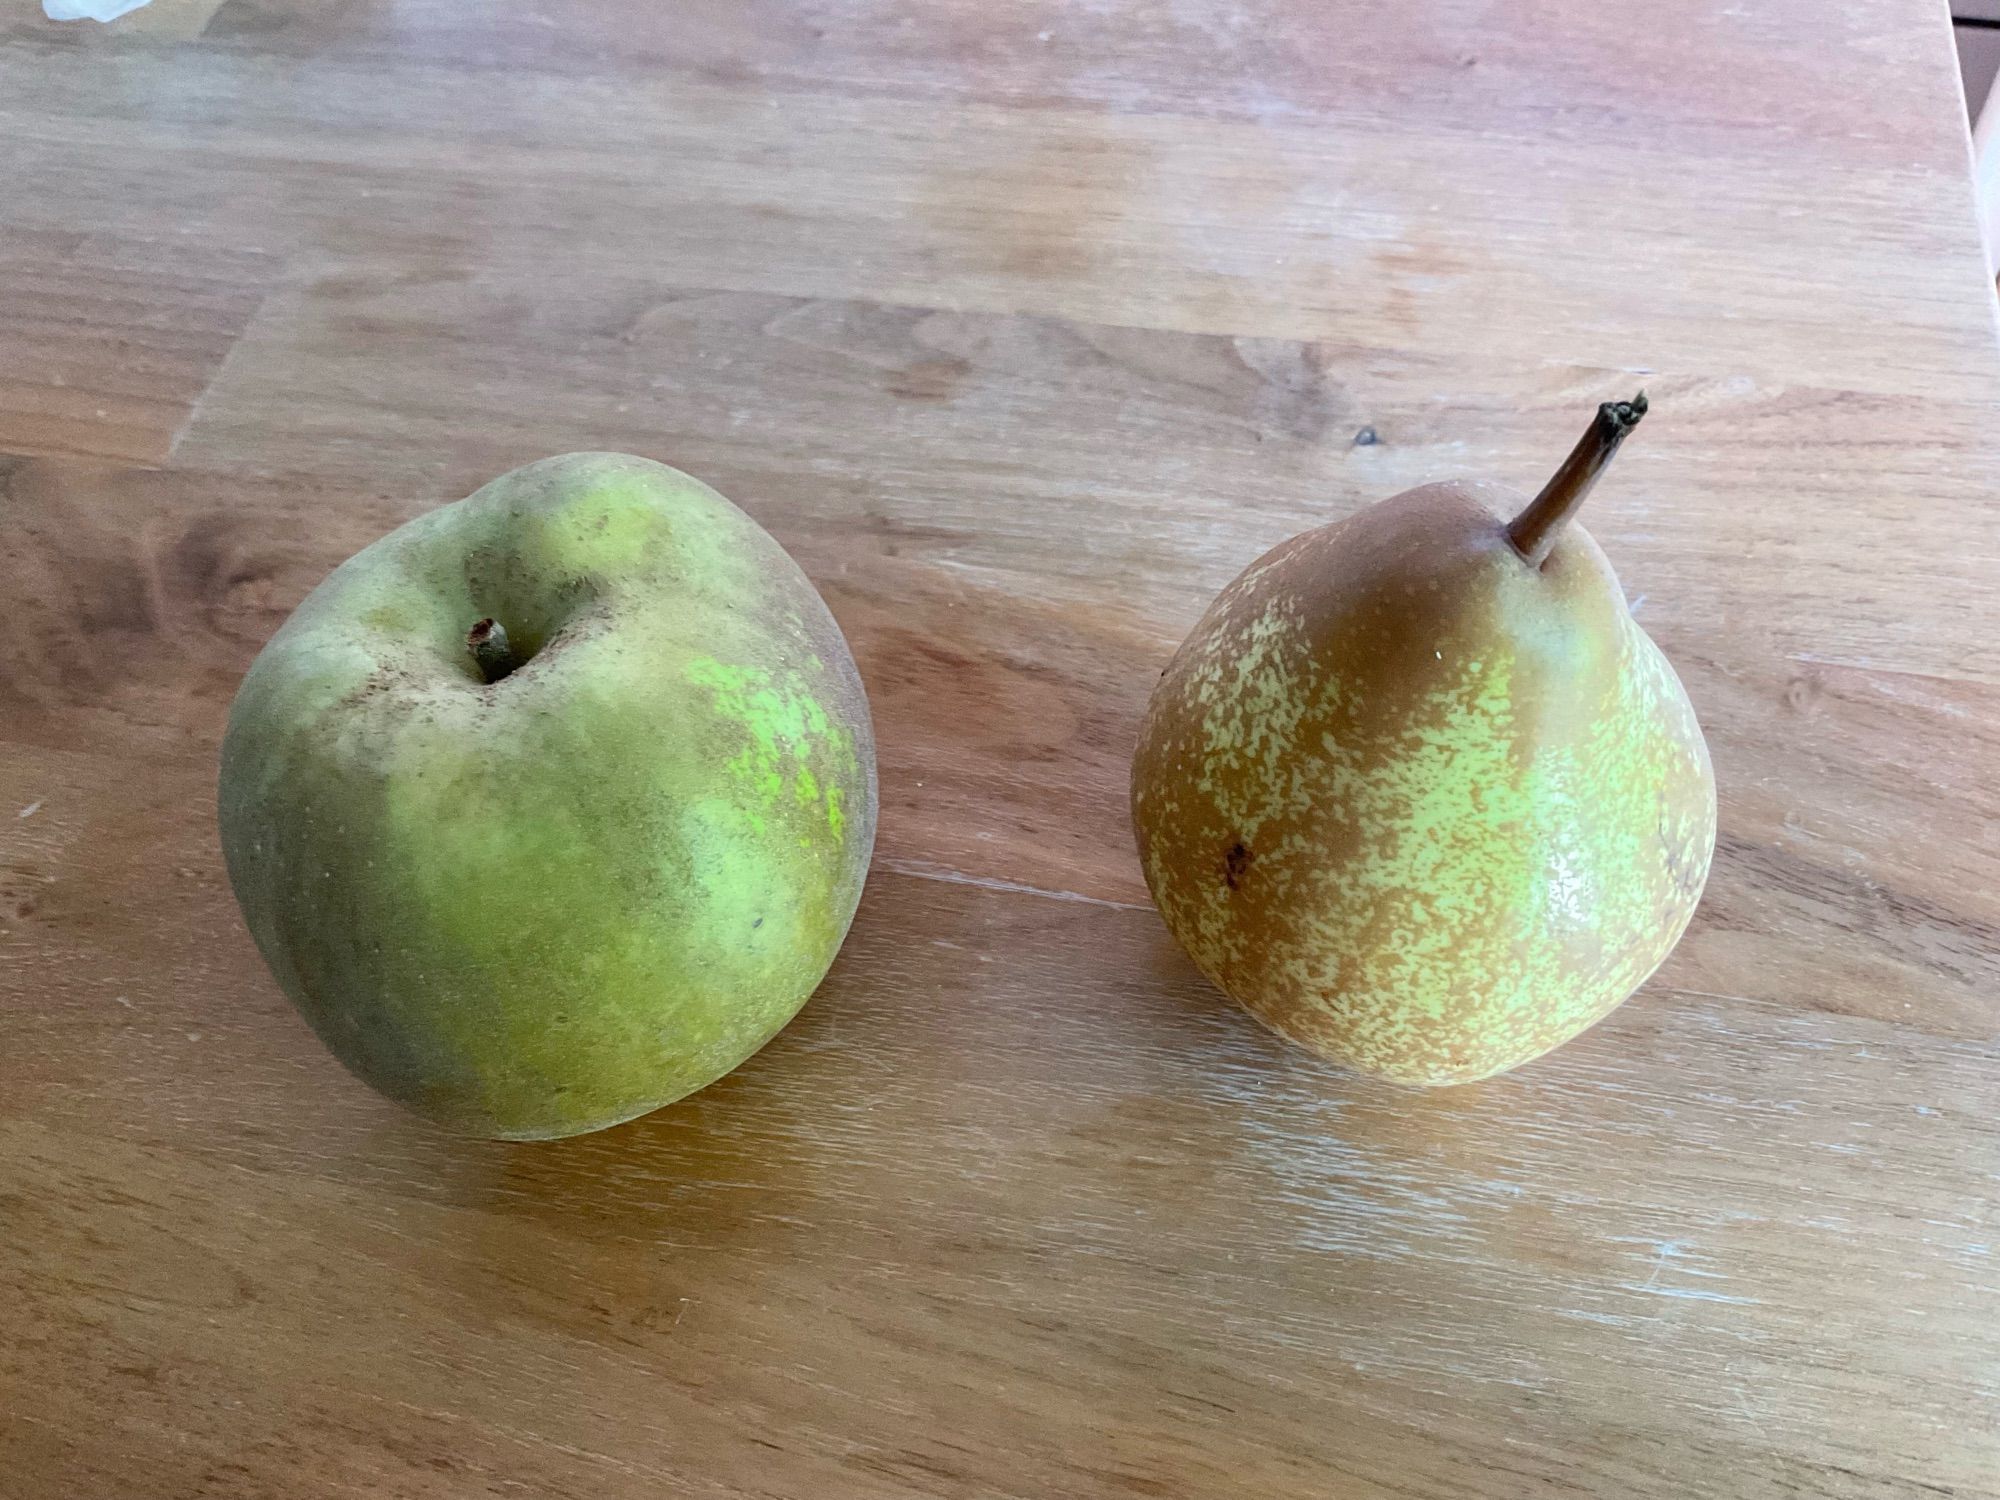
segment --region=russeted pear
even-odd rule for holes
[[[1224,589],[1173,659],[1154,692],[1133,768],[1132,810],[1146,880],[1172,933],[1208,977],[1279,1034],[1359,1071],[1414,1085],[1483,1079],[1536,1058],[1603,1018],[1655,971],[1688,925],[1707,875],[1715,835],[1715,785],[1702,733],[1677,675],[1632,617],[1609,561],[1572,515],[1647,404],[1643,395],[1607,405],[1552,480],[1530,503],[1483,482],[1429,484],[1279,545]]]

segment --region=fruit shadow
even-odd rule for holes
[[[1265,1025],[1200,972],[1161,924],[1145,938],[1143,951],[1148,980],[1135,993],[1159,1012],[1160,1023],[1189,1034],[1176,1049],[1178,1082],[1170,1086],[1203,1097],[1223,1113],[1236,1164],[1294,1179],[1301,1167],[1340,1150],[1380,1168],[1462,1160],[1469,1170],[1493,1165],[1492,1145],[1512,1139],[1509,1123],[1531,1101],[1541,1111],[1550,1108],[1547,1065],[1480,1082],[1437,1088],[1404,1086],[1372,1078],[1313,1054]]]
[[[1254,1221],[1271,1244],[1358,1248],[1433,1185],[1512,1174],[1504,1120],[1522,1101],[1508,1080],[1450,1090],[1407,1090],[1352,1075],[1272,1035],[1201,976],[1150,913],[1013,897],[908,877],[873,882],[843,955],[801,1015],[752,1060],[707,1089],[614,1130],[544,1144],[453,1143],[446,1194],[454,1206],[451,1278],[488,1317],[537,1318],[568,1331],[597,1316],[631,1339],[635,1317],[671,1317],[678,1298],[705,1300],[719,1283],[769,1284],[787,1266],[813,1262],[813,1280],[895,1260],[948,1223],[973,1223],[1028,1257],[1169,1211],[1193,1248],[1229,1243]],[[912,1222],[906,1203],[921,1200],[935,1223]]]
[[[915,1194],[969,1212],[1025,1213],[1007,1185],[1028,1165],[1036,1139],[1062,1122],[1021,1104],[1017,1090],[1040,1086],[1046,1068],[1096,1068],[1084,1039],[1050,1035],[1050,1026],[1116,1029],[1115,1017],[1083,1007],[1047,1008],[1052,988],[1088,995],[1095,981],[1067,982],[1075,966],[1073,917],[1100,929],[1132,914],[1017,896],[878,868],[839,956],[807,1006],[763,1050],[710,1087],[623,1126],[562,1141],[514,1144],[434,1140],[430,1195],[452,1205],[451,1275],[493,1312],[514,1316],[540,1304],[561,1320],[611,1287],[656,1306],[666,1285],[693,1296],[710,1277],[756,1277],[811,1258],[818,1271],[890,1261],[915,1233],[904,1204]],[[1003,1160],[983,1153],[1003,1142]]]
[[[765,1047],[723,1078],[673,1103],[616,1127],[568,1139],[508,1144],[491,1192],[494,1206],[527,1214],[612,1225],[626,1232],[682,1226],[691,1218],[720,1223],[748,1197],[806,1191],[814,1162],[812,1101],[839,1091],[838,1064],[829,1054],[852,983],[838,964],[803,1011]]]

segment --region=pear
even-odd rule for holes
[[[1168,926],[1200,970],[1281,1036],[1361,1072],[1416,1086],[1478,1081],[1528,1062],[1602,1019],[1658,968],[1693,916],[1713,853],[1716,807],[1709,753],[1684,689],[1666,659],[1633,619],[1608,559],[1572,516],[1646,408],[1644,397],[1607,404],[1549,484],[1530,503],[1485,482],[1429,484],[1279,545],[1222,591],[1166,669],[1149,706],[1132,772],[1132,811],[1145,878]]]

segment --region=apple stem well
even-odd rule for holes
[[[1538,568],[1545,562],[1563,525],[1575,514],[1624,440],[1649,409],[1646,394],[1642,389],[1632,400],[1600,404],[1592,424],[1542,490],[1506,528],[1507,539],[1529,565]]]
[[[489,685],[498,682],[516,670],[519,664],[510,646],[505,628],[495,619],[488,617],[477,622],[467,631],[466,644],[484,682]]]

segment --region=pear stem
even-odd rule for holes
[[[1563,525],[1574,515],[1624,440],[1649,409],[1643,389],[1631,401],[1601,403],[1591,426],[1541,491],[1505,529],[1508,540],[1530,566],[1539,568],[1546,560]]]
[[[497,620],[489,617],[476,622],[467,633],[466,644],[486,684],[495,683],[512,673],[519,665],[510,647],[505,629]]]

